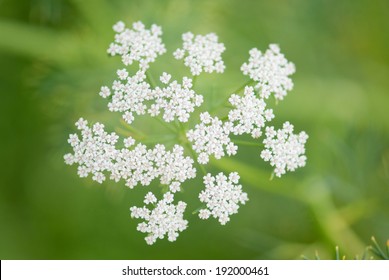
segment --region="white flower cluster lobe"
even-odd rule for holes
[[[127,71],[123,69],[118,71],[119,80],[114,81],[112,88],[113,93],[112,98],[108,105],[110,111],[123,113],[123,119],[130,125],[134,120],[136,115],[145,115],[147,112],[150,116],[155,117],[161,114],[164,122],[171,122],[176,119],[181,122],[187,122],[194,109],[202,104],[203,100],[203,96],[195,93],[192,87],[192,81],[189,77],[184,77],[181,84],[176,81],[169,82],[171,75],[164,72],[160,78],[165,87],[159,87],[151,88],[151,86],[146,80],[146,75],[144,71],[139,71],[132,77],[128,76]],[[111,93],[109,87],[103,86],[100,91],[100,95],[105,98],[110,97]]]
[[[78,173],[80,177],[87,177],[91,172],[93,176],[92,179],[100,183],[106,179],[104,173],[110,173],[110,179],[117,181],[124,180],[129,188],[132,188],[139,184],[146,186],[150,184],[153,179],[160,178],[161,184],[168,185],[171,192],[179,191],[181,183],[196,176],[196,170],[193,166],[194,162],[190,157],[184,157],[184,150],[180,145],[175,145],[171,151],[167,151],[164,145],[158,144],[152,149],[148,149],[145,145],[139,143],[132,150],[128,149],[136,143],[131,137],[127,138],[123,141],[126,148],[116,149],[115,145],[119,137],[114,133],[108,134],[104,129],[102,124],[96,123],[92,129],[88,127],[86,120],[80,119],[76,124],[81,133],[82,139],[78,138],[77,134],[70,135],[69,142],[74,150],[74,154],[68,154],[64,156],[66,164],[79,164]]]
[[[261,156],[265,161],[269,161],[271,165],[275,167],[274,172],[279,178],[288,171],[294,171],[296,168],[305,166],[306,162],[305,149],[305,144],[309,136],[303,131],[298,134],[293,134],[293,126],[289,122],[285,122],[282,129],[276,130],[272,127],[266,127],[266,137],[263,142],[266,148],[261,152]]]
[[[229,111],[229,116],[228,114],[229,121],[233,123],[232,133],[236,135],[240,135],[244,133],[249,133],[254,138],[260,137],[262,133],[262,129],[265,125],[265,121],[270,121],[274,118],[273,109],[266,109],[266,104],[264,100],[256,97],[253,87],[245,87],[244,96],[242,97],[236,94],[231,95],[229,99],[230,104],[236,108]]]
[[[223,226],[230,220],[229,216],[238,212],[239,204],[244,204],[248,201],[248,197],[246,193],[242,191],[242,187],[239,183],[239,176],[235,171],[229,174],[228,178],[222,173],[220,173],[214,177],[210,173],[203,177],[205,188],[199,195],[199,198],[201,202],[205,203],[206,208],[199,211],[199,217],[202,219],[208,219],[211,215],[218,220]]]
[[[126,66],[131,65],[134,61],[138,61],[141,69],[146,70],[151,62],[154,62],[156,58],[166,52],[166,48],[161,39],[162,31],[161,27],[154,24],[152,25],[150,30],[145,28],[145,25],[141,22],[135,22],[132,29],[126,28],[124,22],[118,22],[112,27],[117,34],[115,36],[115,42],[110,45],[107,51],[111,56],[118,55],[122,56],[122,61]]]
[[[244,75],[248,75],[251,79],[257,82],[256,89],[258,89],[261,97],[267,99],[273,93],[275,98],[278,100],[282,100],[293,87],[293,83],[290,77],[295,71],[295,67],[293,63],[287,61],[284,55],[280,52],[280,48],[276,44],[271,44],[264,54],[256,48],[249,50],[250,57],[248,62],[242,65],[241,70]]]
[[[233,143],[229,137],[229,135],[232,129],[232,123],[228,122],[223,122],[216,117],[212,118],[208,112],[204,112],[206,113],[201,113],[200,117],[201,123],[196,125],[194,129],[188,131],[186,135],[189,141],[192,142],[192,147],[194,151],[198,154],[198,159],[197,159],[200,164],[204,164],[208,163],[210,155],[214,155],[216,159],[220,159],[222,157],[227,153],[229,155],[235,155],[237,152],[237,146]]]
[[[192,75],[197,76],[202,72],[213,73],[211,72],[223,73],[225,69],[224,63],[220,55],[225,51],[225,47],[223,43],[218,43],[218,38],[216,34],[212,33],[205,35],[195,35],[190,32],[188,32],[182,35],[183,43],[183,49],[177,49],[173,54],[176,59],[184,59],[185,65],[189,67]]]
[[[154,204],[154,208],[150,210],[146,206],[140,207],[134,207],[136,206],[130,207],[131,217],[136,218],[144,219],[146,222],[139,223],[137,228],[140,232],[149,234],[145,239],[147,244],[151,245],[157,241],[157,239],[163,239],[167,234],[168,240],[172,242],[176,240],[180,232],[184,231],[187,227],[188,221],[183,218],[183,214],[187,205],[185,202],[179,201],[176,206],[173,203],[174,196],[169,192],[165,193],[163,199],[158,202],[156,198],[150,191],[146,196],[144,201],[146,205]]]

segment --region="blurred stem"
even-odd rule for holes
[[[198,74],[197,76],[193,76],[192,81],[192,88],[195,88],[195,85],[197,81],[198,77]]]
[[[225,107],[231,107],[231,106],[228,100],[232,94],[236,94],[240,92],[247,86],[253,83],[254,82],[253,80],[249,80],[240,86],[235,90],[230,93],[222,102],[217,104],[218,105],[212,108],[211,108],[210,112],[212,113],[214,112],[222,106]]]
[[[247,81],[247,82],[243,84],[234,91],[230,94],[236,94],[243,90],[246,86],[248,86],[254,82],[253,80],[251,80]]]
[[[236,144],[238,144],[246,146],[254,146],[258,147],[263,146],[263,144],[259,142],[244,141],[244,140],[231,139],[231,141],[235,143]]]
[[[199,169],[200,169],[204,176],[207,174],[207,173],[204,166],[198,162],[198,158],[196,153],[193,149],[190,143],[185,134],[184,133],[182,139],[181,137],[181,142],[183,142],[183,144],[189,151],[196,163]]]
[[[379,257],[382,259],[387,260],[389,259],[389,242],[387,242],[387,246],[386,250],[388,253],[388,255],[386,255],[384,251],[383,251],[381,247],[377,242],[374,236],[372,236],[371,239],[373,243],[373,246],[371,246],[371,250]]]
[[[176,134],[172,135],[173,134],[170,134],[166,135],[150,135],[148,139],[141,142],[146,143],[158,143],[167,141],[172,140],[176,138]]]
[[[152,88],[155,88],[156,86],[155,80],[153,78],[149,70],[146,70],[145,72],[146,78]]]
[[[158,116],[159,117],[155,117],[155,118],[159,123],[172,132],[176,134],[177,134],[177,130],[172,127],[172,126],[165,122]]]
[[[142,140],[147,139],[147,135],[146,135],[141,131],[137,129],[130,125],[122,119],[120,121],[123,126],[125,126],[125,128],[132,132],[137,140]]]
[[[305,184],[300,190],[299,193],[305,205],[307,205],[316,218],[318,228],[323,237],[328,241],[329,245],[340,244],[347,250],[347,255],[355,255],[362,251],[364,247],[364,245],[355,233],[350,229],[348,224],[340,214],[333,203],[330,192],[327,187],[322,182],[318,183]]]

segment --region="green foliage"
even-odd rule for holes
[[[365,250],[361,256],[357,255],[352,259],[357,260],[372,260],[374,259],[389,260],[389,240],[387,240],[386,245],[383,249],[377,242],[373,236],[371,239],[372,245],[368,246]],[[337,260],[345,260],[347,259],[346,255],[341,255],[340,250],[338,246],[336,246],[335,249],[335,254],[334,259]],[[315,260],[320,260],[320,257],[318,252],[316,250],[315,255]],[[309,260],[309,258],[303,255],[302,258],[306,260]]]
[[[387,110],[389,81],[388,26],[389,10],[387,1],[321,1],[251,1],[215,0],[114,1],[48,0],[20,1],[2,0],[0,4],[0,81],[1,93],[0,112],[1,136],[0,223],[0,259],[295,259],[302,255],[311,256],[318,250],[322,259],[332,259],[334,246],[342,246],[338,256],[355,256],[365,250],[364,242],[374,233],[379,241],[387,238],[389,233],[389,120]],[[114,72],[120,65],[119,59],[107,57],[105,50],[113,37],[111,27],[118,19],[130,23],[137,20],[162,26],[168,51],[152,68],[154,76],[170,67],[174,78],[189,74],[180,61],[172,61],[171,53],[180,43],[180,34],[189,30],[196,33],[216,32],[227,49],[223,56],[227,68],[225,75],[201,75],[195,83],[212,110],[223,103],[227,96],[247,80],[239,71],[240,66],[248,57],[248,50],[254,47],[264,50],[269,43],[279,43],[287,58],[296,64],[297,71],[293,77],[295,89],[275,107],[275,127],[289,119],[295,126],[296,131],[305,130],[310,136],[307,146],[307,167],[280,178],[270,180],[271,168],[259,158],[260,148],[239,144],[238,157],[213,161],[206,170],[238,171],[250,200],[224,228],[214,221],[201,221],[192,214],[201,203],[186,212],[190,228],[174,243],[163,241],[151,247],[143,243],[142,234],[135,232],[136,222],[129,218],[128,207],[141,201],[148,189],[138,188],[129,193],[124,186],[108,183],[97,185],[88,179],[81,180],[76,176],[75,168],[65,166],[62,157],[69,149],[65,139],[74,129],[73,123],[81,116],[91,120],[105,123],[110,130],[129,131],[119,120],[120,115],[107,112],[105,101],[98,97],[99,88],[113,81]],[[201,187],[200,179],[186,183],[183,199],[195,206]],[[152,136],[169,130],[158,122],[139,119],[133,127],[142,127]],[[373,239],[370,251],[377,258],[388,259],[388,244],[383,248]]]

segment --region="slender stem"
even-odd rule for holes
[[[121,122],[126,128],[127,129],[133,133],[136,134],[139,139],[146,139],[147,137],[144,133],[130,125],[123,120],[121,120]]]
[[[253,83],[253,80],[250,80],[248,81],[242,85],[234,91],[233,90],[232,94],[234,93],[238,93],[242,90],[247,86]]]
[[[196,161],[197,164],[204,176],[207,174],[207,173],[204,166],[198,162],[197,158],[198,158],[191,146],[189,144],[185,145],[188,147],[193,157]]]
[[[385,253],[384,253],[374,237],[371,238],[372,241],[374,246],[373,247],[374,250],[373,251],[379,256],[383,259],[385,259],[386,258]]]
[[[201,206],[199,207],[192,212],[192,214],[197,214],[200,210],[204,209],[204,206]]]
[[[156,86],[156,84],[154,80],[149,71],[150,70],[146,70],[145,74],[146,76],[146,78],[152,88],[155,88]]]
[[[185,127],[182,122],[178,122],[179,127],[181,132],[185,132],[186,131]]]
[[[389,258],[389,240],[387,240],[386,245],[386,250],[388,258]]]
[[[219,107],[222,105],[223,106],[230,106],[228,101],[231,95],[232,94],[238,93],[247,86],[253,83],[253,80],[249,80],[240,86],[235,90],[231,92],[231,94],[228,95],[224,101],[220,103],[211,110],[211,112],[213,112]]]
[[[158,135],[150,135],[148,140],[142,142],[145,143],[157,143],[162,141],[166,141],[175,139],[176,135],[171,135],[171,134],[169,135],[162,135],[164,136]]]
[[[244,140],[231,139],[231,141],[235,143],[236,144],[238,144],[248,146],[259,146],[263,145],[259,142],[244,141]]]
[[[192,81],[192,88],[194,88],[196,83],[197,79],[198,76],[193,76]]]
[[[166,128],[175,133],[177,133],[177,130],[176,130],[170,125],[164,122],[160,117],[156,117],[155,119]]]
[[[198,162],[198,158],[197,155],[191,146],[189,142],[185,142],[184,144],[188,149],[190,152],[192,156],[195,160],[199,168],[203,174],[205,176],[207,173],[204,166]]]
[[[340,260],[340,257],[339,248],[337,245],[335,248],[336,260]]]

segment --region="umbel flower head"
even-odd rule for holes
[[[109,112],[120,112],[128,130],[124,135],[109,131],[99,122],[91,123],[81,118],[75,123],[80,134],[70,134],[68,141],[74,152],[64,155],[65,164],[78,165],[78,174],[81,178],[90,176],[97,184],[109,180],[121,182],[131,190],[141,184],[146,190],[142,206],[130,206],[130,214],[132,218],[144,220],[137,225],[137,230],[146,234],[146,244],[154,244],[157,240],[166,238],[172,242],[188,227],[190,218],[185,214],[186,208],[198,209],[198,205],[188,205],[179,198],[188,181],[202,173],[203,189],[199,191],[198,214],[200,220],[214,218],[223,225],[230,221],[232,215],[237,214],[240,207],[248,202],[248,196],[239,182],[240,178],[237,172],[212,174],[205,171],[212,159],[218,160],[225,156],[235,156],[238,152],[239,137],[245,134],[252,137],[254,146],[260,147],[260,137],[265,133],[264,148],[258,157],[270,163],[277,177],[306,165],[305,146],[308,136],[305,132],[293,134],[293,126],[288,121],[278,130],[267,124],[275,118],[273,109],[268,107],[267,100],[272,94],[277,102],[283,99],[293,86],[290,76],[295,70],[294,64],[287,61],[277,45],[273,44],[263,53],[257,49],[250,50],[248,62],[242,63],[241,72],[250,78],[243,91],[233,92],[217,114],[213,115],[203,108],[205,90],[197,91],[194,78],[205,73],[223,74],[225,67],[222,57],[225,47],[214,33],[199,36],[189,32],[182,35],[183,45],[174,51],[173,57],[184,62],[191,74],[187,76],[173,78],[171,68],[157,74],[159,79],[151,78],[150,64],[167,51],[162,40],[162,28],[154,24],[148,30],[142,22],[135,22],[130,29],[120,21],[113,26],[116,34],[107,51],[111,56],[120,55],[124,66],[116,70],[116,77],[111,86],[102,86],[98,94],[107,100]],[[169,131],[164,135],[152,136],[145,133],[136,121],[140,116],[156,119]],[[136,61],[139,69],[130,73],[127,67]],[[152,181],[159,181],[160,188],[153,186]],[[193,120],[198,118],[199,122],[193,125]]]

